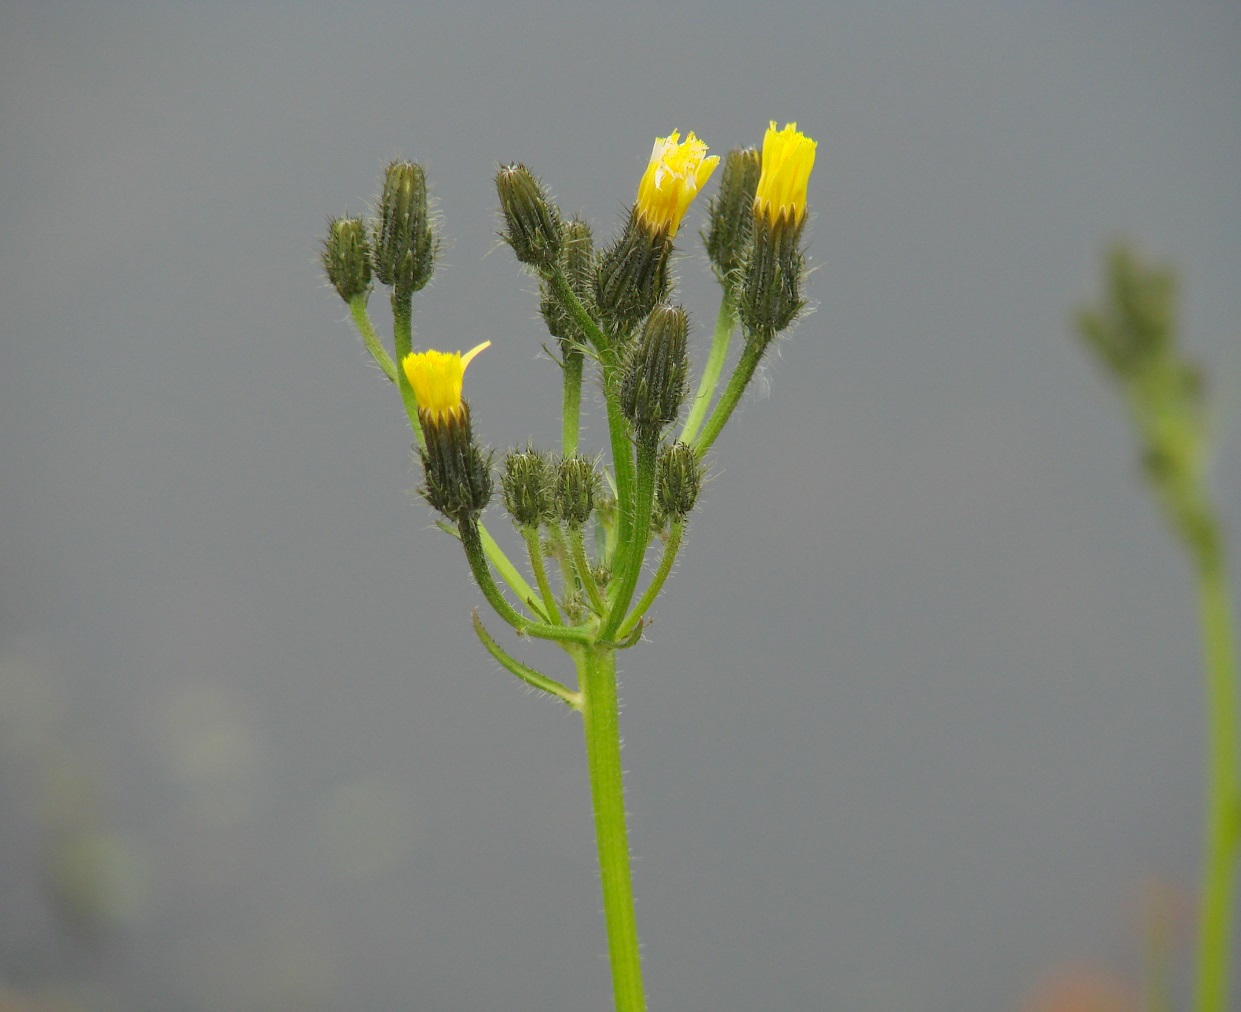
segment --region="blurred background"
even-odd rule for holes
[[[524,160],[605,239],[632,198],[655,136],[692,129],[720,154],[790,120],[821,142],[810,190],[813,313],[781,344],[714,451],[709,484],[645,645],[623,656],[622,700],[638,916],[651,1009],[1132,1010],[1153,967],[1187,1001],[1200,831],[1203,719],[1195,605],[1186,566],[1146,495],[1120,405],[1068,332],[1072,308],[1097,294],[1103,245],[1122,234],[1183,272],[1183,338],[1209,370],[1219,414],[1215,484],[1235,541],[1241,536],[1241,7],[1235,3],[579,4],[9,3],[0,18],[0,1009],[607,1009],[611,999],[580,720],[499,670],[474,639],[468,614],[480,600],[455,543],[432,527],[398,397],[368,360],[316,259],[328,214],[365,211],[388,159],[410,156],[426,165],[449,242],[432,285],[414,301],[418,341],[451,350],[493,340],[468,377],[476,433],[499,448],[558,437],[559,374],[543,354],[534,284],[496,242],[495,163]],[[718,300],[697,236],[703,199],[688,214],[679,272],[702,359]],[[507,641],[521,658],[569,678],[555,649]],[[583,431],[587,449],[607,445],[597,409]]]

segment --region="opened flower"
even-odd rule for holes
[[[636,208],[638,216],[651,232],[667,233],[668,238],[674,237],[684,214],[700,189],[710,177],[719,161],[719,156],[705,157],[708,147],[690,131],[683,143],[677,130],[667,137],[656,139],[649,164],[639,184]]]
[[[465,369],[475,356],[491,345],[491,341],[485,341],[464,354],[460,352],[449,353],[432,350],[410,354],[404,358],[402,365],[416,397],[420,416],[435,425],[443,425],[449,418],[458,419],[462,413],[463,403],[461,394]]]
[[[806,213],[807,184],[815,159],[817,143],[797,130],[796,123],[789,123],[781,130],[777,130],[775,121],[771,121],[765,135],[761,157],[761,173],[755,197],[755,210],[773,224],[783,215],[799,225]]]

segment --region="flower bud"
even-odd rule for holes
[[[631,348],[626,358],[620,394],[621,410],[634,427],[639,439],[656,439],[664,427],[674,421],[685,398],[688,369],[687,344],[688,319],[682,307],[663,305],[653,310],[644,324],[640,340]]]
[[[755,193],[751,239],[740,270],[741,278],[738,294],[738,316],[752,339],[764,344],[792,323],[806,303],[799,293],[806,266],[800,244],[807,213],[806,197],[808,180],[815,160],[817,143],[798,131],[794,122],[777,131],[773,120],[766,133],[762,151],[762,169]]]
[[[343,300],[348,303],[355,297],[369,292],[371,276],[370,249],[366,228],[361,218],[344,217],[332,219],[329,224],[329,233],[323,245],[322,261],[329,280]]]
[[[561,264],[568,285],[588,314],[594,315],[594,281],[596,258],[590,226],[584,221],[576,217],[564,225]],[[542,285],[541,312],[550,333],[560,341],[562,355],[567,355],[577,346],[587,345],[589,341],[571,314],[567,312],[546,281]]]
[[[753,220],[753,206],[761,169],[760,154],[756,149],[747,147],[730,151],[725,158],[719,193],[710,203],[710,230],[706,237],[707,253],[722,280],[735,273],[742,261]]]
[[[599,476],[590,460],[577,454],[561,459],[558,467],[555,500],[556,510],[562,520],[570,527],[580,527],[586,523],[592,513],[599,484]]]
[[[388,166],[375,224],[374,247],[374,272],[381,283],[393,287],[397,295],[408,295],[420,290],[426,285],[432,274],[436,245],[429,217],[425,173],[420,165],[410,162],[393,162]]]
[[[678,132],[673,131],[668,137],[656,139],[648,165],[639,184],[637,198],[621,237],[602,256],[596,281],[596,299],[598,307],[613,332],[621,333],[634,327],[664,298],[668,285],[668,262],[672,249],[672,241],[690,204],[719,162],[718,156],[706,157],[707,145],[690,132],[683,143]]]
[[[533,266],[541,272],[549,270],[556,262],[562,248],[563,230],[560,213],[537,178],[524,165],[516,163],[501,167],[496,176],[496,186],[506,227],[501,234],[513,249],[519,261]]]
[[[457,522],[474,518],[488,505],[491,495],[490,453],[486,454],[474,443],[468,406],[461,396],[464,371],[472,359],[491,343],[485,342],[464,355],[431,350],[407,355],[401,364],[417,399],[419,420],[427,446],[421,453],[426,482],[421,492],[433,507]]]
[[[537,528],[545,520],[555,516],[555,478],[546,455],[530,447],[523,451],[515,451],[508,454],[505,460],[505,469],[501,482],[505,507],[517,526],[524,528]]]
[[[683,519],[693,509],[700,491],[702,480],[702,465],[692,447],[682,442],[677,442],[662,449],[657,465],[656,488],[656,502],[661,515],[676,519]]]

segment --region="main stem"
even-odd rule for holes
[[[1204,871],[1198,958],[1198,1012],[1225,1012],[1228,1007],[1228,966],[1231,950],[1231,917],[1241,829],[1241,756],[1238,751],[1238,697],[1230,601],[1221,546],[1199,565],[1199,591],[1204,654],[1208,727],[1207,798],[1204,849]]]
[[[576,653],[601,881],[616,1011],[621,1012],[642,1012],[646,1009],[631,881],[621,761],[615,655],[614,649],[598,645],[583,648]]]

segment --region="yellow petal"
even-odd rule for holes
[[[464,355],[460,352],[449,353],[433,350],[408,354],[401,363],[413,390],[421,413],[425,413],[435,425],[443,423],[449,416],[458,416],[462,407],[462,390],[464,371],[473,358],[490,345],[490,340],[476,346]]]
[[[815,161],[817,143],[797,130],[796,123],[789,123],[781,130],[777,130],[775,121],[771,121],[763,142],[761,173],[755,196],[755,209],[773,222],[784,213],[799,223],[805,215],[808,180]]]
[[[690,132],[683,143],[677,130],[665,137],[656,139],[648,166],[639,184],[636,206],[640,219],[652,232],[666,232],[669,238],[675,236],[683,216],[699,190],[709,178],[719,161],[719,156],[706,157],[707,145]]]

